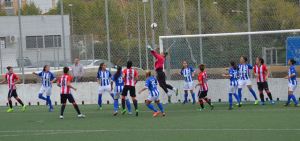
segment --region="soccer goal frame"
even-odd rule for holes
[[[250,63],[252,63],[252,57],[251,40],[251,35],[271,34],[289,33],[293,33],[295,34],[300,32],[300,29],[293,29],[289,30],[283,30],[265,31],[245,32],[226,33],[205,34],[186,35],[179,35],[163,36],[159,36],[159,44],[160,52],[163,52],[164,50],[164,44],[163,40],[166,39],[186,38],[200,38],[200,45],[199,47],[200,51],[201,63],[203,63],[202,60],[203,60],[202,47],[202,37],[212,37],[229,36],[234,36],[249,35],[249,47]],[[169,49],[170,48],[166,49],[169,50]]]

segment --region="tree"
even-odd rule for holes
[[[20,12],[22,16],[23,15],[40,15],[42,14],[42,10],[36,6],[34,2],[30,1],[29,4],[26,3],[23,8],[22,8]],[[18,12],[17,10],[17,14],[18,16]]]
[[[0,16],[7,16],[7,13],[4,11],[0,11]]]

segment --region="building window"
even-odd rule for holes
[[[43,48],[43,36],[26,36],[26,48],[29,49],[39,48]]]
[[[46,35],[44,36],[45,40],[45,48],[57,47],[61,47],[61,36],[59,35]]]
[[[4,37],[0,37],[0,47],[1,49],[6,48],[6,38]]]

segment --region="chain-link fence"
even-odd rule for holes
[[[85,67],[86,73],[83,81],[96,81],[95,75],[100,62],[106,62],[113,72],[118,65],[125,68],[127,60],[132,60],[135,68],[139,70],[153,69],[155,60],[146,47],[150,43],[158,52],[158,37],[164,35],[176,35],[222,33],[295,29],[300,29],[300,16],[300,5],[299,0],[277,0],[267,1],[255,0],[251,1],[247,0],[151,0],[69,0],[55,1],[46,11],[41,9],[36,5],[34,0],[29,1],[21,0],[19,5],[22,9],[11,6],[19,1],[13,0],[9,3],[1,1],[0,21],[1,59],[1,74],[6,74],[6,66],[12,66],[15,73],[25,76],[24,83],[36,83],[36,76],[29,74],[34,71],[38,72],[42,70],[44,65],[49,64],[52,72],[59,71],[65,66],[72,66],[74,58],[79,58],[81,64]],[[227,49],[238,54],[236,60],[241,56],[249,56],[249,36],[243,36],[239,37],[226,37],[202,38],[203,52],[203,61],[211,68],[226,67],[228,58],[233,60],[233,56],[224,53]],[[166,67],[172,69],[173,65],[180,68],[184,56],[190,56],[189,64],[195,66],[201,62],[199,46],[199,40],[181,39],[167,39],[164,43],[164,47],[175,46],[166,61]],[[263,56],[261,48],[286,47],[285,41],[287,37],[292,35],[281,34],[272,36],[252,36],[252,56]],[[279,52],[268,50],[266,54],[266,60],[273,59],[272,64],[286,64],[286,60],[275,60],[285,55],[285,51],[282,48]],[[154,31],[150,27],[152,22],[158,23],[158,27]],[[20,11],[20,19],[18,16]]]

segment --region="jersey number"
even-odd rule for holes
[[[62,83],[62,87],[65,87],[65,80],[63,78]]]
[[[129,80],[133,80],[133,76],[131,75],[134,73],[129,73],[129,77],[128,78]]]
[[[118,83],[122,83],[123,81],[122,77],[119,77],[118,81],[120,82]]]

